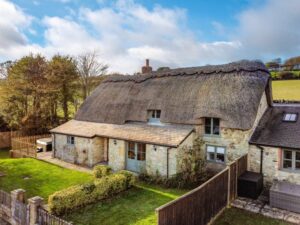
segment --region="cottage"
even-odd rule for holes
[[[240,61],[223,65],[173,69],[169,69],[153,72],[148,62],[143,69],[144,73],[140,75],[111,77],[102,82],[81,106],[74,119],[52,130],[53,140],[53,156],[66,161],[83,165],[92,166],[100,162],[106,162],[115,170],[125,169],[139,173],[158,174],[165,176],[170,176],[179,172],[178,162],[180,161],[179,152],[182,147],[192,147],[194,139],[199,137],[204,141],[203,150],[206,160],[216,166],[223,165],[250,151],[249,140],[261,118],[272,107],[272,99],[269,72],[262,63],[254,61]]]
[[[249,158],[250,170],[263,173],[265,178],[266,183],[271,183],[275,180],[283,181],[287,181],[291,183],[300,184],[300,121],[299,117],[300,111],[300,104],[275,104],[267,110],[263,116],[250,140]]]

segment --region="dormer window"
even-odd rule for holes
[[[283,117],[283,121],[288,122],[296,122],[297,120],[298,115],[295,113],[284,113]]]
[[[205,118],[205,134],[208,135],[220,135],[220,119],[218,118]]]
[[[161,110],[149,110],[148,113],[148,122],[151,123],[160,123]]]

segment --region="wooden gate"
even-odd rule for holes
[[[24,204],[24,203],[17,200],[15,203],[15,205],[13,215],[14,220],[18,222],[21,225],[27,225],[29,224],[28,215],[28,209],[27,204]]]

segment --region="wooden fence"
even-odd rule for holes
[[[38,209],[38,224],[41,225],[72,225],[72,223],[66,221],[49,213],[49,212],[44,209],[40,207]]]
[[[237,180],[240,174],[244,173],[247,168],[247,155],[245,155],[236,160],[219,173],[197,188],[184,195],[181,197],[162,206],[157,209],[158,217],[158,225],[205,225],[211,221],[216,215],[236,198],[237,194]]]
[[[17,131],[8,131],[4,132],[0,132],[0,148],[10,148],[11,146],[11,139],[19,132]]]
[[[0,205],[3,205],[9,208],[11,207],[11,195],[8,193],[4,191],[0,190]]]
[[[12,157],[16,158],[21,157],[31,157],[35,158],[37,157],[36,148],[37,147],[36,142],[38,139],[43,138],[50,137],[50,134],[46,133],[48,134],[33,135],[31,136],[16,136],[12,138]]]

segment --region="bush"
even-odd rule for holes
[[[102,177],[110,175],[112,171],[111,167],[103,165],[98,165],[93,168],[93,173],[95,178],[102,178]]]
[[[60,215],[72,210],[100,200],[108,198],[113,196],[125,190],[126,190],[134,184],[135,180],[134,174],[126,171],[121,171],[118,173],[112,174],[108,176],[102,176],[102,178],[95,179],[94,182],[88,183],[81,185],[76,185],[60,191],[56,192],[50,196],[48,201],[50,212],[57,215]]]

